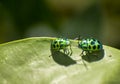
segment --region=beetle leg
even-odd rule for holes
[[[70,44],[70,56],[71,56],[73,52]]]

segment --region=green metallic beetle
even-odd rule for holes
[[[58,51],[63,50],[65,54],[70,55],[72,55],[71,43],[69,39],[61,38],[57,38],[53,40],[52,39],[51,46],[51,50],[56,51]]]
[[[88,39],[83,39],[78,41],[78,48],[81,48],[83,50],[81,54],[82,56],[85,51],[87,53],[85,54],[94,52],[96,51],[99,51],[103,49],[102,43],[96,39],[92,38],[86,38]]]

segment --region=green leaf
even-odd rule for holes
[[[0,45],[0,84],[119,84],[120,82],[119,77],[120,79],[120,50],[107,46],[103,45],[104,50],[99,52],[96,52],[95,55],[93,54],[86,55],[81,57],[82,56],[79,56],[82,50],[77,47],[77,41],[71,40],[72,44],[72,48],[73,52],[72,56],[68,56],[61,52],[51,53],[50,48],[50,43],[53,38],[47,37],[36,37],[32,38],[29,38],[21,40],[14,41],[3,44]],[[53,54],[52,55],[52,56],[49,55]]]

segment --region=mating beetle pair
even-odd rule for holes
[[[81,56],[82,54],[83,56],[84,51],[87,55],[87,53],[91,53],[95,51],[99,51],[103,49],[102,44],[101,42],[96,39],[92,38],[89,38],[85,39],[80,39],[82,40],[78,39],[78,48],[81,48],[82,50]],[[51,42],[51,49],[56,50],[54,51],[58,51],[63,50],[64,52],[64,53],[72,55],[70,54],[72,54],[71,43],[69,39],[59,38],[55,39]],[[69,47],[71,48],[68,48]]]

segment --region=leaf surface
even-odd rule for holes
[[[69,56],[65,54],[61,51],[53,54],[50,50],[50,41],[55,38],[48,37],[32,37],[34,38],[29,38],[10,42],[2,44],[0,44],[0,84],[119,84],[120,82],[119,77],[120,79],[120,50],[107,46],[103,45],[104,50],[100,52],[95,53],[95,55],[93,54],[82,56],[78,56],[81,54],[82,50],[77,47],[77,41],[73,40],[71,40],[72,44],[72,48],[73,52],[72,56]]]

